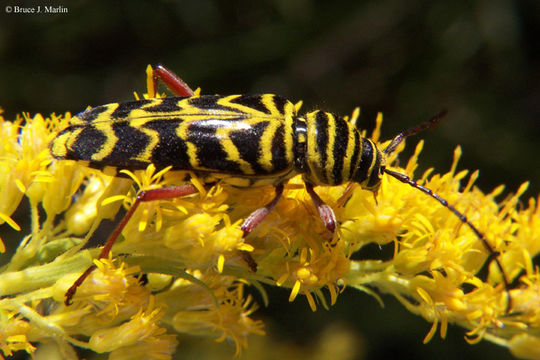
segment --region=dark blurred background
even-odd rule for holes
[[[464,152],[460,168],[481,169],[478,186],[487,192],[503,182],[513,192],[525,179],[533,182],[523,199],[538,195],[540,175],[538,158],[540,127],[540,1],[493,0],[455,1],[317,1],[299,0],[253,1],[247,0],[95,1],[75,0],[40,5],[61,6],[67,11],[56,14],[7,14],[5,6],[34,7],[37,3],[20,0],[8,0],[0,9],[0,103],[8,119],[23,111],[43,114],[81,111],[88,106],[133,99],[133,91],[143,92],[145,88],[145,68],[147,64],[162,63],[176,72],[193,87],[201,87],[204,93],[278,93],[294,101],[304,99],[304,111],[319,108],[345,115],[358,105],[362,107],[361,125],[371,131],[377,111],[384,112],[383,138],[390,138],[398,132],[421,122],[443,109],[449,109],[449,115],[438,128],[421,134],[427,143],[420,160],[425,169],[432,166],[443,172],[450,167],[454,147],[460,143]],[[328,324],[338,322],[364,339],[361,352],[367,358],[438,358],[442,359],[509,358],[507,351],[487,343],[471,346],[464,343],[462,329],[451,328],[446,342],[436,338],[426,346],[420,343],[431,325],[407,313],[389,297],[387,309],[381,309],[373,299],[350,289],[329,312],[322,310],[313,315],[303,299],[287,305],[288,292],[275,290],[271,306],[258,312],[258,316],[267,318],[270,332],[277,340],[309,348]],[[410,139],[408,149],[413,149],[417,139]]]

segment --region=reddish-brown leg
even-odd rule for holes
[[[326,204],[324,202],[313,189],[313,185],[306,183],[306,189],[312,200],[318,212],[321,219],[328,230],[332,232],[335,230],[337,221],[334,212],[332,208]]]
[[[239,250],[239,253],[241,257],[248,266],[250,270],[251,271],[255,273],[257,270],[258,265],[256,261],[252,257],[250,252],[243,250]]]
[[[146,190],[139,192],[135,201],[120,223],[116,227],[109,237],[106,243],[98,257],[100,259],[107,257],[112,247],[126,225],[142,201],[143,202],[158,200],[165,200],[190,195],[199,191],[192,185],[181,185],[179,186],[172,186],[161,188]],[[71,300],[75,294],[77,289],[96,267],[95,265],[92,265],[81,275],[67,291],[65,295],[65,305],[71,305]]]
[[[284,189],[283,185],[276,186],[276,195],[268,204],[254,211],[246,218],[241,226],[245,237],[251,233],[268,215],[274,208],[280,199]],[[324,202],[313,189],[313,185],[306,183],[306,188],[308,193],[311,197],[316,207],[320,217],[328,231],[334,232],[337,221],[334,213],[331,207],[324,203]],[[249,252],[245,251],[241,251],[241,256],[254,273],[257,269],[257,264],[251,256]]]
[[[252,212],[244,221],[241,226],[241,228],[244,234],[244,237],[248,236],[267,216],[275,207],[278,202],[283,194],[284,186],[279,184],[275,189],[276,193],[274,198],[270,202],[264,206]],[[240,254],[245,262],[247,263],[251,271],[256,272],[257,270],[257,264],[249,252],[245,251],[240,251]]]
[[[158,79],[162,81],[175,95],[182,97],[190,97],[194,95],[194,91],[181,79],[174,73],[170,70],[161,65],[156,65],[153,69],[153,77],[154,89],[157,89],[157,83]]]
[[[241,226],[241,228],[244,234],[244,237],[248,236],[253,230],[257,226],[264,220],[269,213],[273,210],[283,194],[284,186],[279,184],[275,189],[276,193],[274,198],[270,202],[264,206],[252,212],[244,221]]]

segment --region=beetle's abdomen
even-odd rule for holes
[[[265,95],[199,96],[184,98],[173,97],[109,104],[89,109],[75,116],[69,127],[60,132],[51,144],[51,153],[56,158],[88,161],[94,167],[112,167],[132,169],[146,168],[152,162],[158,169],[171,166],[176,170],[204,171],[250,177],[266,177],[289,173],[293,167],[293,120],[296,114],[292,103],[276,95]]]

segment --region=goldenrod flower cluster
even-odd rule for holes
[[[477,236],[445,207],[416,189],[386,176],[377,196],[354,185],[316,188],[322,199],[334,209],[341,224],[332,236],[321,222],[300,177],[291,180],[275,210],[245,239],[240,228],[242,220],[256,209],[268,203],[274,195],[273,187],[238,189],[218,184],[208,188],[193,174],[177,173],[149,166],[145,171],[124,171],[125,178],[113,177],[71,161],[53,161],[47,148],[56,131],[66,126],[71,115],[23,115],[10,122],[0,116],[0,223],[21,233],[18,249],[0,271],[0,349],[5,357],[21,350],[31,353],[40,347],[53,344],[64,359],[76,359],[74,346],[109,355],[109,359],[169,359],[178,347],[176,332],[234,342],[237,354],[246,347],[249,334],[264,335],[263,324],[254,314],[257,306],[244,292],[244,286],[255,286],[267,301],[262,284],[290,288],[290,302],[304,296],[312,310],[334,304],[342,291],[356,288],[378,298],[383,292],[395,296],[407,309],[434,324],[424,340],[429,341],[439,329],[443,338],[449,322],[466,328],[468,340],[473,343],[485,339],[507,347],[516,357],[540,358],[540,273],[531,260],[540,250],[540,210],[536,198],[520,206],[518,200],[527,187],[526,183],[513,195],[498,201],[502,185],[486,195],[473,185],[478,173],[456,170],[461,151],[457,147],[451,169],[446,174],[434,174],[431,169],[417,177],[418,181],[456,206],[482,231],[496,252],[513,287],[507,294],[497,269]],[[130,208],[138,191],[188,182],[197,187],[199,193],[171,200],[142,203],[116,243],[109,258],[93,261],[100,249],[83,248],[105,219],[113,219],[122,208]],[[372,244],[394,244],[394,257],[390,260],[351,260],[351,256],[365,246]],[[71,306],[64,305],[64,294],[80,274],[94,262],[97,267],[78,289]],[[13,219],[13,214],[25,197],[30,205],[30,227],[22,229]],[[414,176],[422,141],[404,167],[395,170]],[[249,252],[259,266],[256,273],[249,271],[241,252]],[[378,143],[382,118],[371,138]],[[486,279],[477,275],[483,266],[489,266]],[[392,165],[403,146],[387,159]]]

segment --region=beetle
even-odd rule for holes
[[[273,94],[251,95],[198,95],[173,72],[158,64],[154,69],[149,89],[154,92],[160,79],[176,96],[149,99],[109,104],[90,108],[74,116],[67,127],[59,132],[50,144],[51,155],[58,160],[77,160],[95,168],[144,169],[152,163],[159,170],[170,166],[174,170],[190,170],[208,182],[219,180],[237,187],[254,187],[272,184],[275,188],[275,196],[268,204],[252,212],[241,225],[245,238],[273,210],[283,194],[284,186],[291,177],[301,174],[306,188],[326,228],[333,233],[337,223],[333,210],[314,191],[315,186],[331,186],[352,182],[376,194],[385,175],[389,175],[433,198],[448,209],[473,231],[494,260],[501,274],[508,296],[507,308],[511,308],[511,299],[508,291],[509,283],[498,256],[482,232],[452,205],[431,190],[417,183],[408,176],[387,168],[387,158],[405,138],[435,125],[446,115],[445,110],[425,122],[396,136],[384,150],[380,150],[373,141],[361,136],[354,119],[349,120],[319,109],[300,116],[294,104],[285,98]],[[141,202],[174,198],[196,193],[197,189],[192,185],[176,185],[139,192],[134,203],[108,239],[99,256],[104,259]],[[65,304],[70,304],[77,288],[94,269],[94,264],[84,272],[66,293]],[[241,252],[252,271],[256,271],[256,263],[247,252]]]

